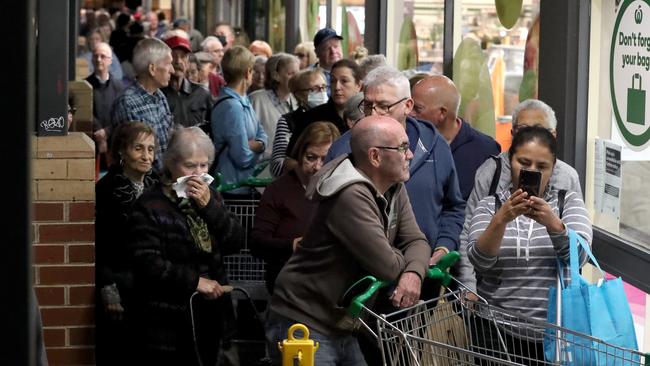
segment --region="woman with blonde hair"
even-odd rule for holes
[[[311,65],[315,64],[317,61],[317,57],[315,52],[315,48],[313,42],[303,42],[295,46],[293,54],[298,58],[300,62],[299,67],[301,70],[305,69]]]
[[[225,54],[221,65],[227,86],[223,87],[213,108],[211,118],[212,134],[217,154],[217,170],[222,176],[222,183],[227,184],[239,183],[252,176],[255,166],[264,152],[267,141],[267,135],[259,121],[246,92],[252,81],[254,58],[253,54],[247,49],[241,46],[233,46]],[[244,187],[230,192],[235,195],[247,195],[255,193],[252,189]]]

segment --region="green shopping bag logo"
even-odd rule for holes
[[[627,99],[627,122],[633,123],[641,125],[645,125],[646,91],[642,89],[642,79],[640,74],[635,73],[632,78],[632,83],[631,88],[628,88]],[[638,89],[635,89],[634,85],[637,77],[639,81]]]

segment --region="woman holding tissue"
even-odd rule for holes
[[[468,258],[473,265],[477,276],[477,292],[491,305],[515,312],[526,318],[546,321],[549,288],[556,285],[558,261],[569,262],[569,244],[568,229],[572,229],[590,243],[592,238],[592,226],[583,201],[578,193],[571,191],[561,192],[548,184],[556,162],[556,139],[548,129],[536,126],[522,128],[514,136],[509,152],[511,164],[512,184],[509,189],[484,198],[479,203],[471,221],[467,251]],[[525,331],[517,330],[515,335],[507,328],[500,330],[515,362],[533,365],[542,364],[544,357],[542,339],[524,339]],[[502,349],[496,330],[490,322],[481,318],[477,318],[475,341],[482,349],[494,350],[494,357],[501,357],[497,352]],[[583,264],[585,255],[580,251]],[[531,175],[539,177],[532,180]]]
[[[178,128],[173,132],[163,159],[164,170],[161,183],[144,194],[134,206],[131,217],[129,251],[133,261],[135,290],[134,307],[136,313],[139,347],[135,351],[139,364],[172,365],[198,365],[199,356],[203,365],[215,365],[217,358],[219,341],[228,337],[229,326],[234,318],[231,299],[222,287],[228,282],[221,256],[238,250],[243,241],[243,231],[238,221],[221,204],[220,199],[207,182],[211,181],[207,171],[214,157],[214,147],[209,137],[198,127]]]
[[[113,163],[106,174],[96,183],[96,287],[97,291],[96,302],[96,352],[98,365],[112,365],[122,363],[124,352],[129,343],[127,325],[131,317],[129,306],[130,291],[132,287],[132,275],[125,260],[127,252],[123,228],[126,228],[128,216],[135,201],[144,191],[157,183],[158,179],[152,169],[154,157],[156,136],[153,129],[145,123],[132,121],[120,125],[115,132],[111,150]]]

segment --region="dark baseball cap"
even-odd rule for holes
[[[320,30],[319,30],[314,37],[313,43],[316,48],[323,42],[331,38],[336,38],[343,41],[343,37],[342,37],[336,33],[336,31],[330,28],[324,28]]]

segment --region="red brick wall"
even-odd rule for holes
[[[94,365],[94,294],[95,290],[94,239],[94,147],[91,140],[81,132],[62,137],[35,137],[33,215],[34,271],[35,288],[44,324],[44,338],[50,365]]]

